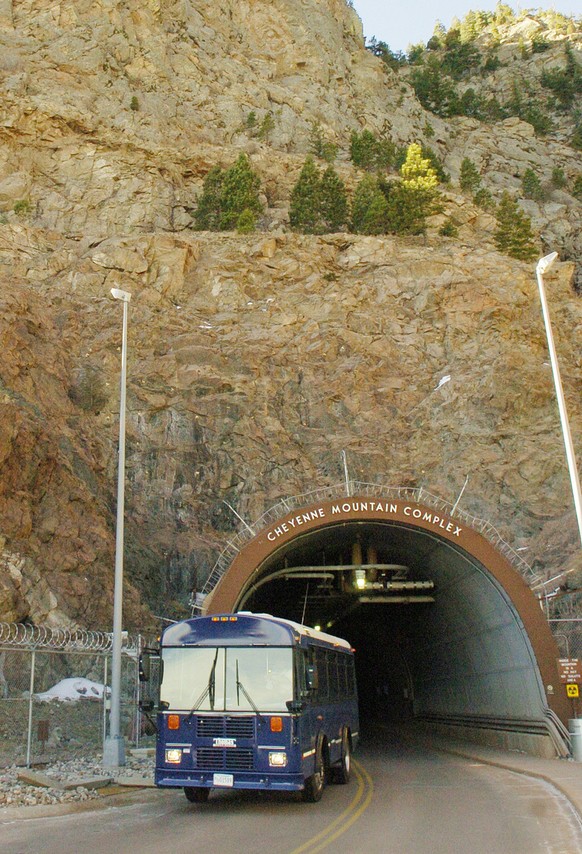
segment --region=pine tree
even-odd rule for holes
[[[309,136],[311,153],[317,157],[331,163],[335,160],[337,153],[337,146],[325,139],[322,128],[319,122],[311,122],[310,138]]]
[[[408,147],[406,159],[400,168],[401,180],[392,185],[388,201],[391,229],[399,233],[421,234],[426,230],[426,218],[440,210],[437,175],[429,160],[422,156],[421,146],[415,143]]]
[[[529,166],[525,171],[522,177],[522,190],[525,198],[541,201],[545,195],[541,182],[536,173]]]
[[[256,217],[254,213],[247,208],[241,212],[238,218],[236,229],[239,234],[246,234],[251,233],[255,230],[256,222]]]
[[[474,193],[480,188],[481,182],[481,177],[475,164],[466,156],[461,163],[460,176],[460,181],[459,181],[461,189]]]
[[[538,253],[531,227],[531,220],[519,207],[517,201],[505,190],[496,213],[497,224],[494,237],[497,248],[505,254],[522,261],[532,261]]]
[[[275,122],[272,114],[270,111],[265,114],[258,131],[257,135],[259,139],[267,141],[275,127]]]
[[[352,206],[352,231],[364,234],[377,234],[386,233],[387,227],[387,204],[386,197],[380,189],[378,179],[369,173],[360,182],[355,191]]]
[[[293,229],[305,233],[320,233],[321,228],[320,209],[321,179],[319,171],[312,156],[308,156],[303,166],[297,182],[294,187],[291,196],[289,214],[290,225]]]
[[[197,205],[193,215],[194,219],[194,226],[195,230],[207,230],[216,231],[220,229],[222,188],[224,179],[224,171],[218,166],[214,166],[206,176],[203,183],[203,188],[201,196],[197,199]]]
[[[221,230],[228,230],[236,228],[240,216],[246,209],[258,217],[264,209],[259,199],[260,179],[252,169],[248,156],[242,152],[236,162],[225,172],[222,186],[220,224]]]
[[[348,203],[345,185],[332,166],[328,166],[322,175],[320,184],[319,205],[322,228],[323,233],[338,232],[346,225],[348,218]]]
[[[369,130],[365,128],[360,135],[355,131],[352,132],[350,140],[350,157],[355,166],[365,169],[372,169],[376,166],[377,142],[375,135]]]

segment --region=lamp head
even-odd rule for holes
[[[552,252],[552,253],[542,258],[538,262],[537,267],[537,271],[541,274],[545,273],[551,266],[554,262],[558,256],[558,252]]]
[[[131,299],[131,293],[116,288],[112,288],[111,291],[112,296],[116,299],[124,302],[129,303]]]

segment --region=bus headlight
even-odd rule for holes
[[[286,752],[276,751],[278,752],[269,752],[269,765],[272,767],[285,767],[287,764],[287,757]]]
[[[165,759],[166,763],[172,763],[177,764],[181,763],[182,759],[182,750],[175,748],[165,749]]]

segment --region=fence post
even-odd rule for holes
[[[107,736],[107,690],[108,668],[108,660],[107,653],[105,653],[104,660],[103,692],[102,701],[103,699],[103,720],[102,735],[103,747]]]
[[[33,700],[35,673],[35,659],[36,649],[33,647],[31,658],[31,668],[29,692],[28,724],[26,767],[31,768],[31,755],[32,733],[32,722]]]
[[[134,694],[135,710],[135,724],[136,728],[135,743],[135,747],[139,748],[142,721],[141,716],[140,701],[141,697],[140,668],[140,660],[142,648],[142,639],[141,634],[138,634],[137,651],[135,673],[135,690]]]

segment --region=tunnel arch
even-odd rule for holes
[[[539,603],[522,575],[490,540],[443,504],[419,502],[417,493],[401,490],[389,496],[364,494],[324,498],[267,519],[267,523],[238,551],[204,601],[205,614],[241,610],[262,610],[314,624],[349,638],[360,650],[362,688],[369,704],[385,715],[410,716],[481,741],[544,755],[565,753],[564,727],[570,711],[557,668],[558,650]]]

